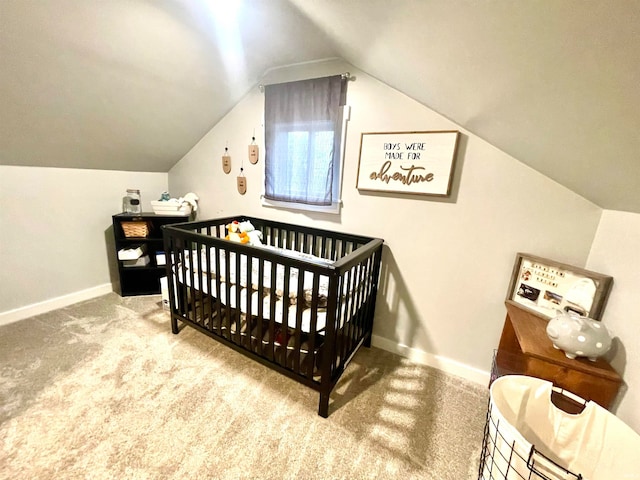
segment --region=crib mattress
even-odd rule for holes
[[[249,288],[220,282],[220,292],[217,287],[218,283],[214,277],[201,286],[199,276],[194,275],[193,282],[190,275],[186,274],[187,279],[183,279],[183,272],[179,270],[177,276],[178,282],[201,291],[216,298],[223,304],[235,309],[239,309],[243,313],[258,316],[260,312],[258,303],[262,302],[262,318],[268,320],[272,318],[275,322],[285,324],[290,328],[296,328],[298,311],[301,310],[301,331],[309,334],[312,330],[312,324],[313,316],[316,315],[316,332],[323,330],[326,325],[326,308],[319,307],[315,309],[307,307],[305,303],[299,304],[291,304],[289,299],[284,299],[276,294],[264,293],[260,294],[257,290],[252,290],[249,302],[248,297]],[[240,302],[238,303],[238,288]]]
[[[184,251],[185,270],[178,265],[177,278],[179,282],[215,297],[223,304],[239,310],[243,313],[255,316],[261,315],[259,308],[262,301],[262,318],[284,324],[291,328],[296,328],[299,310],[301,317],[299,328],[306,333],[312,332],[312,322],[315,315],[315,332],[322,331],[326,326],[326,308],[328,295],[329,281],[328,276],[315,274],[309,271],[300,272],[296,267],[287,268],[277,263],[273,269],[271,262],[253,257],[249,263],[247,256],[242,254],[237,257],[235,252],[229,252],[212,247],[207,251]],[[359,266],[354,269],[352,281],[342,285],[342,295],[338,300],[339,323],[336,328],[341,327],[346,317],[344,297],[357,291],[359,287],[354,285],[359,271]],[[304,259],[319,263],[329,264],[329,260],[289,250],[278,249],[279,252],[288,256],[302,255]],[[298,286],[301,280],[303,297],[298,298]],[[258,291],[260,273],[262,273],[262,292]],[[220,287],[218,292],[218,270],[220,278]],[[283,294],[288,283],[288,294]],[[311,308],[314,300],[317,308]],[[206,279],[201,287],[201,278]]]

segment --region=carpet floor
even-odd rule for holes
[[[171,335],[168,312],[162,310],[159,296],[127,297],[108,295],[0,327],[0,479],[388,479],[459,480],[476,478],[488,398],[487,389],[376,348],[361,348],[332,393],[328,420],[317,415],[318,393],[259,364],[192,329],[184,328],[179,335]]]

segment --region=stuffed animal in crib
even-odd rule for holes
[[[573,359],[577,357],[587,357],[590,361],[595,361],[597,357],[604,355],[610,349],[612,341],[610,334],[604,325],[600,322],[590,318],[582,316],[574,312],[560,312],[557,316],[549,321],[546,328],[547,335],[552,341],[554,348],[563,350],[568,358]]]
[[[231,241],[245,244],[249,242],[249,238],[246,232],[241,231],[239,222],[234,221],[226,225],[227,232],[226,239]]]
[[[226,239],[240,243],[254,245],[262,245],[261,239],[263,234],[253,226],[250,221],[238,222],[239,221],[234,221],[226,225],[227,231]]]

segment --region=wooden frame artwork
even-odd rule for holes
[[[450,194],[459,137],[459,131],[429,131],[417,132],[396,132],[362,133],[356,187],[361,190],[440,196],[446,197]]]
[[[571,311],[597,320],[601,319],[613,282],[612,277],[544,258],[518,252],[516,259],[507,296],[507,302],[514,304],[546,319],[554,318],[558,311]]]

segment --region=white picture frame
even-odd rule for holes
[[[507,301],[546,319],[554,318],[558,311],[571,311],[596,320],[601,320],[613,282],[613,277],[594,272],[570,265],[545,258],[524,253],[517,253],[507,296]]]
[[[356,188],[363,191],[388,192],[446,197],[450,195],[460,133],[456,131],[408,131],[406,132],[367,132],[361,134],[361,140]]]

